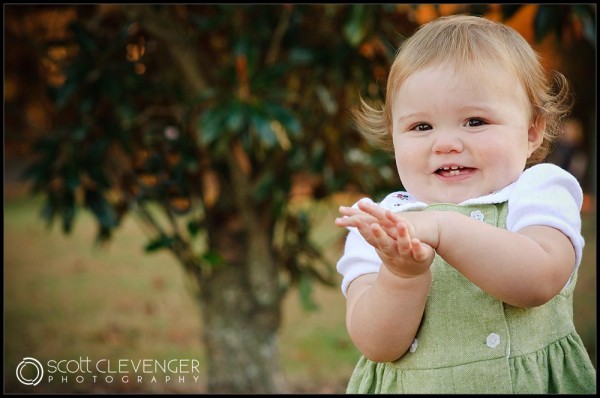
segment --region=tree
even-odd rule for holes
[[[374,81],[373,70],[381,74],[394,50],[368,34],[385,7],[347,6],[151,6],[95,6],[71,7],[77,12],[64,39],[38,43],[49,61],[62,64],[48,90],[53,117],[52,134],[44,134],[34,146],[39,156],[27,173],[34,180],[34,190],[47,196],[42,215],[50,222],[60,218],[64,232],[70,233],[79,207],[90,210],[98,222],[98,240],[107,240],[128,211],[139,213],[154,233],[145,250],[170,250],[195,283],[204,326],[204,343],[207,351],[209,392],[281,392],[276,337],[280,323],[282,298],[291,286],[319,281],[332,284],[334,271],[310,237],[310,214],[289,204],[294,180],[309,175],[316,199],[343,188],[359,176],[368,191],[378,183],[372,165],[360,159],[350,166],[344,158],[351,147],[360,156],[358,138],[351,135],[347,99],[354,101],[358,92],[365,91],[364,82]],[[54,53],[67,54],[60,60],[48,58]]]
[[[370,148],[354,131],[348,109],[357,103],[359,95],[372,101],[381,100],[387,71],[401,38],[413,32],[417,25],[413,17],[417,6],[383,5],[69,5],[45,7],[9,7],[6,17],[24,21],[39,9],[61,10],[71,16],[69,28],[59,39],[24,35],[39,56],[43,80],[46,85],[51,132],[40,136],[33,148],[36,158],[26,174],[34,182],[34,190],[47,198],[42,213],[49,224],[58,218],[65,233],[70,233],[79,207],[92,211],[98,224],[98,241],[108,240],[126,214],[137,212],[153,232],[145,251],[170,250],[197,287],[197,301],[203,318],[209,393],[282,393],[276,334],[280,324],[282,299],[292,286],[306,287],[315,281],[332,285],[334,270],[311,237],[311,216],[305,209],[294,205],[291,193],[299,180],[308,186],[312,200],[321,200],[340,190],[354,190],[377,196],[399,185],[390,155]]]

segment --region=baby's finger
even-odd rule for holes
[[[358,206],[363,212],[363,214],[368,214],[372,216],[382,227],[386,231],[390,237],[394,238],[396,235],[395,225],[397,220],[390,211],[370,202],[365,201],[363,202],[358,202]]]
[[[374,239],[371,230],[370,226],[371,224],[366,222],[357,216],[356,218],[350,218],[354,220],[352,226],[357,228],[358,232],[362,235],[365,240],[371,244],[373,244]]]
[[[385,216],[387,220],[395,225],[396,224],[401,220],[404,221],[404,220],[400,214],[392,212],[386,209]]]
[[[373,217],[366,215],[367,216],[361,215],[355,215],[353,216],[345,216],[336,218],[334,222],[337,226],[344,227],[358,227],[358,224],[362,222],[362,223],[369,224],[377,221]]]
[[[364,212],[358,208],[345,206],[339,206],[339,210],[340,214],[348,216],[351,216],[360,214],[364,214]]]
[[[340,206],[339,209],[340,214],[344,216],[351,217],[362,217],[367,221],[371,222],[375,222],[376,218],[369,214],[357,208],[353,207]]]
[[[380,206],[377,205],[373,203],[366,201],[359,201],[358,204],[358,208],[364,212],[367,213],[380,220],[385,220],[386,218],[385,214],[386,210]]]
[[[421,243],[419,239],[413,237],[412,242],[412,252],[414,260],[420,262],[427,260],[430,255],[432,248],[427,246],[427,245]]]
[[[373,241],[369,242],[375,247],[379,249],[380,251],[388,253],[394,250],[394,242],[381,227],[379,224],[374,223],[369,226],[371,234]]]
[[[396,228],[396,242],[399,253],[404,254],[412,252],[412,244],[410,235],[407,227],[402,223],[398,223],[395,228]]]

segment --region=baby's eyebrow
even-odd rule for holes
[[[397,122],[401,122],[407,119],[422,118],[426,117],[424,112],[411,112],[406,114],[398,116],[396,120]]]
[[[457,109],[458,111],[469,112],[490,112],[494,111],[495,107],[490,105],[474,104],[472,105],[465,105]]]

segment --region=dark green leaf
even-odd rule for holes
[[[75,35],[77,41],[81,47],[84,52],[92,54],[99,52],[98,48],[96,44],[96,40],[88,33],[80,23],[74,23],[69,26]]]
[[[484,16],[488,11],[491,5],[487,4],[471,4],[469,7],[469,13],[473,15],[482,16]]]
[[[555,6],[546,6],[540,5],[534,19],[534,31],[535,41],[538,43],[542,41],[549,33],[553,32],[557,34],[558,39],[561,39],[562,35],[561,16],[561,12],[559,8]]]
[[[202,256],[202,260],[208,264],[212,267],[218,267],[224,263],[224,259],[223,258],[219,253],[212,251],[206,251]]]
[[[149,253],[152,252],[162,249],[169,248],[175,242],[175,238],[170,236],[160,236],[146,244],[145,249],[145,251]]]
[[[344,37],[353,47],[357,47],[362,42],[365,37],[369,27],[368,25],[369,19],[369,11],[371,6],[362,4],[361,4],[351,6],[351,17],[346,23],[343,28]]]
[[[572,7],[575,14],[582,24],[584,37],[595,47],[596,45],[596,27],[595,6],[578,4],[579,5],[573,5]]]
[[[239,133],[243,129],[247,123],[247,111],[245,105],[239,101],[232,101],[229,105],[225,117],[225,124],[227,129],[231,132],[235,134]]]
[[[96,238],[96,242],[99,243],[105,242],[109,240],[111,240],[110,239],[112,235],[112,228],[109,228],[102,225],[100,225],[98,229],[98,232]]]
[[[313,291],[311,279],[305,274],[301,274],[298,283],[298,290],[300,301],[304,309],[308,311],[314,311],[319,309],[318,305],[314,301],[312,297],[312,291]]]
[[[73,192],[77,189],[80,184],[80,178],[79,171],[77,166],[74,162],[70,162],[67,166],[64,167],[62,176],[65,182],[67,190]]]
[[[203,223],[198,220],[192,220],[187,223],[187,229],[191,236],[196,236],[203,227]]]
[[[77,90],[79,82],[73,80],[68,78],[66,82],[60,87],[55,89],[51,89],[50,93],[53,98],[56,105],[59,109],[63,108],[72,96]]]
[[[523,5],[521,4],[512,5],[514,4],[508,4],[510,5],[503,5],[502,4],[501,9],[503,20],[506,20],[512,17],[516,12],[520,10]]]
[[[122,87],[119,82],[115,76],[108,75],[104,75],[100,82],[100,86],[104,94],[113,102],[118,102],[119,98],[122,97]]]
[[[296,117],[287,109],[276,103],[272,102],[265,102],[264,107],[266,111],[270,115],[276,120],[280,122],[285,129],[293,135],[296,136],[301,132],[301,127],[300,123]]]
[[[262,200],[271,194],[272,194],[275,187],[276,180],[275,179],[274,170],[267,169],[264,172],[258,182],[254,190],[252,197],[258,201]]]
[[[53,200],[53,196],[48,195],[41,210],[40,215],[46,222],[46,227],[50,228],[56,215],[58,211],[55,200]]]
[[[280,80],[285,76],[283,75],[291,69],[288,66],[280,63],[270,67],[265,70],[258,73],[256,75],[251,82],[251,87],[252,91],[259,90],[265,90],[274,91],[280,89],[279,84]]]
[[[210,108],[203,113],[200,119],[198,128],[201,145],[209,145],[215,141],[221,136],[224,129],[224,119],[226,115],[222,112],[220,108]]]
[[[75,198],[73,193],[68,191],[63,194],[62,201],[59,205],[61,210],[62,224],[64,234],[69,234],[72,230],[74,220],[76,211],[75,202]]]
[[[290,50],[288,54],[288,58],[290,62],[295,65],[305,65],[313,63],[315,59],[315,53],[313,49],[307,48],[295,47]]]
[[[99,192],[91,190],[86,190],[84,197],[84,205],[91,210],[101,227],[102,228],[111,229],[117,226],[117,219],[116,214],[113,208]]]
[[[265,114],[262,109],[258,109],[254,108],[250,116],[252,125],[257,133],[260,140],[267,148],[271,148],[277,144],[277,139],[275,133],[271,127],[272,120],[268,118]]]

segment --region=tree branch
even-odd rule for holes
[[[209,87],[202,73],[201,65],[196,56],[196,54],[191,47],[188,36],[180,28],[180,22],[175,19],[170,11],[172,7],[164,7],[162,12],[158,12],[152,5],[128,5],[123,7],[127,15],[131,18],[138,21],[142,27],[158,39],[162,40],[165,44],[166,48],[170,53],[175,65],[180,69],[183,75],[184,79],[188,81],[194,95],[198,95]]]
[[[275,31],[273,35],[265,61],[267,65],[271,65],[275,63],[279,54],[279,51],[281,47],[281,42],[284,34],[287,29],[292,12],[293,8],[293,4],[286,4],[282,6],[283,8],[282,13]]]

